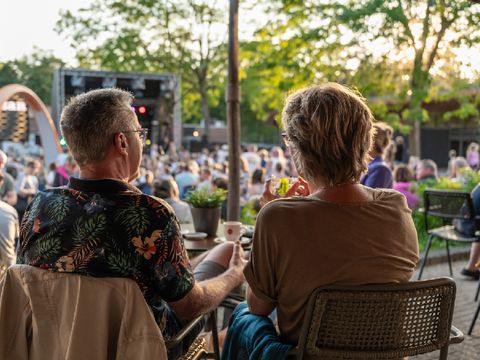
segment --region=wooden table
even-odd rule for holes
[[[189,254],[196,255],[203,252],[207,251],[213,248],[218,245],[222,241],[215,241],[215,239],[222,237],[224,233],[223,224],[219,224],[217,231],[217,236],[209,236],[203,239],[197,240],[193,240],[187,239],[183,237],[184,244]],[[181,231],[187,230],[191,233],[195,232],[193,224],[181,224]],[[250,249],[250,244],[243,247],[247,250]]]
[[[210,250],[220,243],[214,240],[218,237],[223,236],[223,225],[219,224],[217,231],[217,236],[209,236],[204,239],[196,240],[192,240],[183,238],[186,250],[195,253],[199,253]],[[193,224],[181,224],[181,231],[187,230],[190,232],[195,232]]]

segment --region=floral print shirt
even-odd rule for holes
[[[17,248],[17,263],[29,265],[60,272],[69,272],[98,277],[124,277],[134,279],[138,284],[166,340],[178,332],[181,326],[166,302],[176,301],[182,298],[190,291],[194,284],[193,274],[180,232],[179,223],[170,206],[163,200],[143,194],[136,188],[124,182],[112,179],[96,180],[86,180],[71,177],[68,187],[50,189],[37,194],[25,212],[20,231],[19,244]]]

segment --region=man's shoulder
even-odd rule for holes
[[[2,215],[6,215],[16,218],[14,219],[18,219],[18,215],[16,209],[12,206],[3,201],[0,200],[0,214]]]
[[[4,177],[2,187],[3,187],[7,190],[6,191],[14,190],[14,189],[15,180],[9,173],[5,172],[3,174]]]

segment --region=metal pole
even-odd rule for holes
[[[240,91],[238,74],[239,72],[239,55],[238,32],[238,9],[239,7],[238,0],[230,0],[229,40],[228,50],[229,56],[227,102],[228,143],[229,149],[229,168],[228,197],[227,220],[236,221],[240,220]]]

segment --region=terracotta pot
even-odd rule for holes
[[[221,214],[221,207],[215,208],[197,208],[191,207],[191,211],[193,220],[194,227],[196,232],[203,232],[208,234],[208,236],[217,236],[217,230]]]

